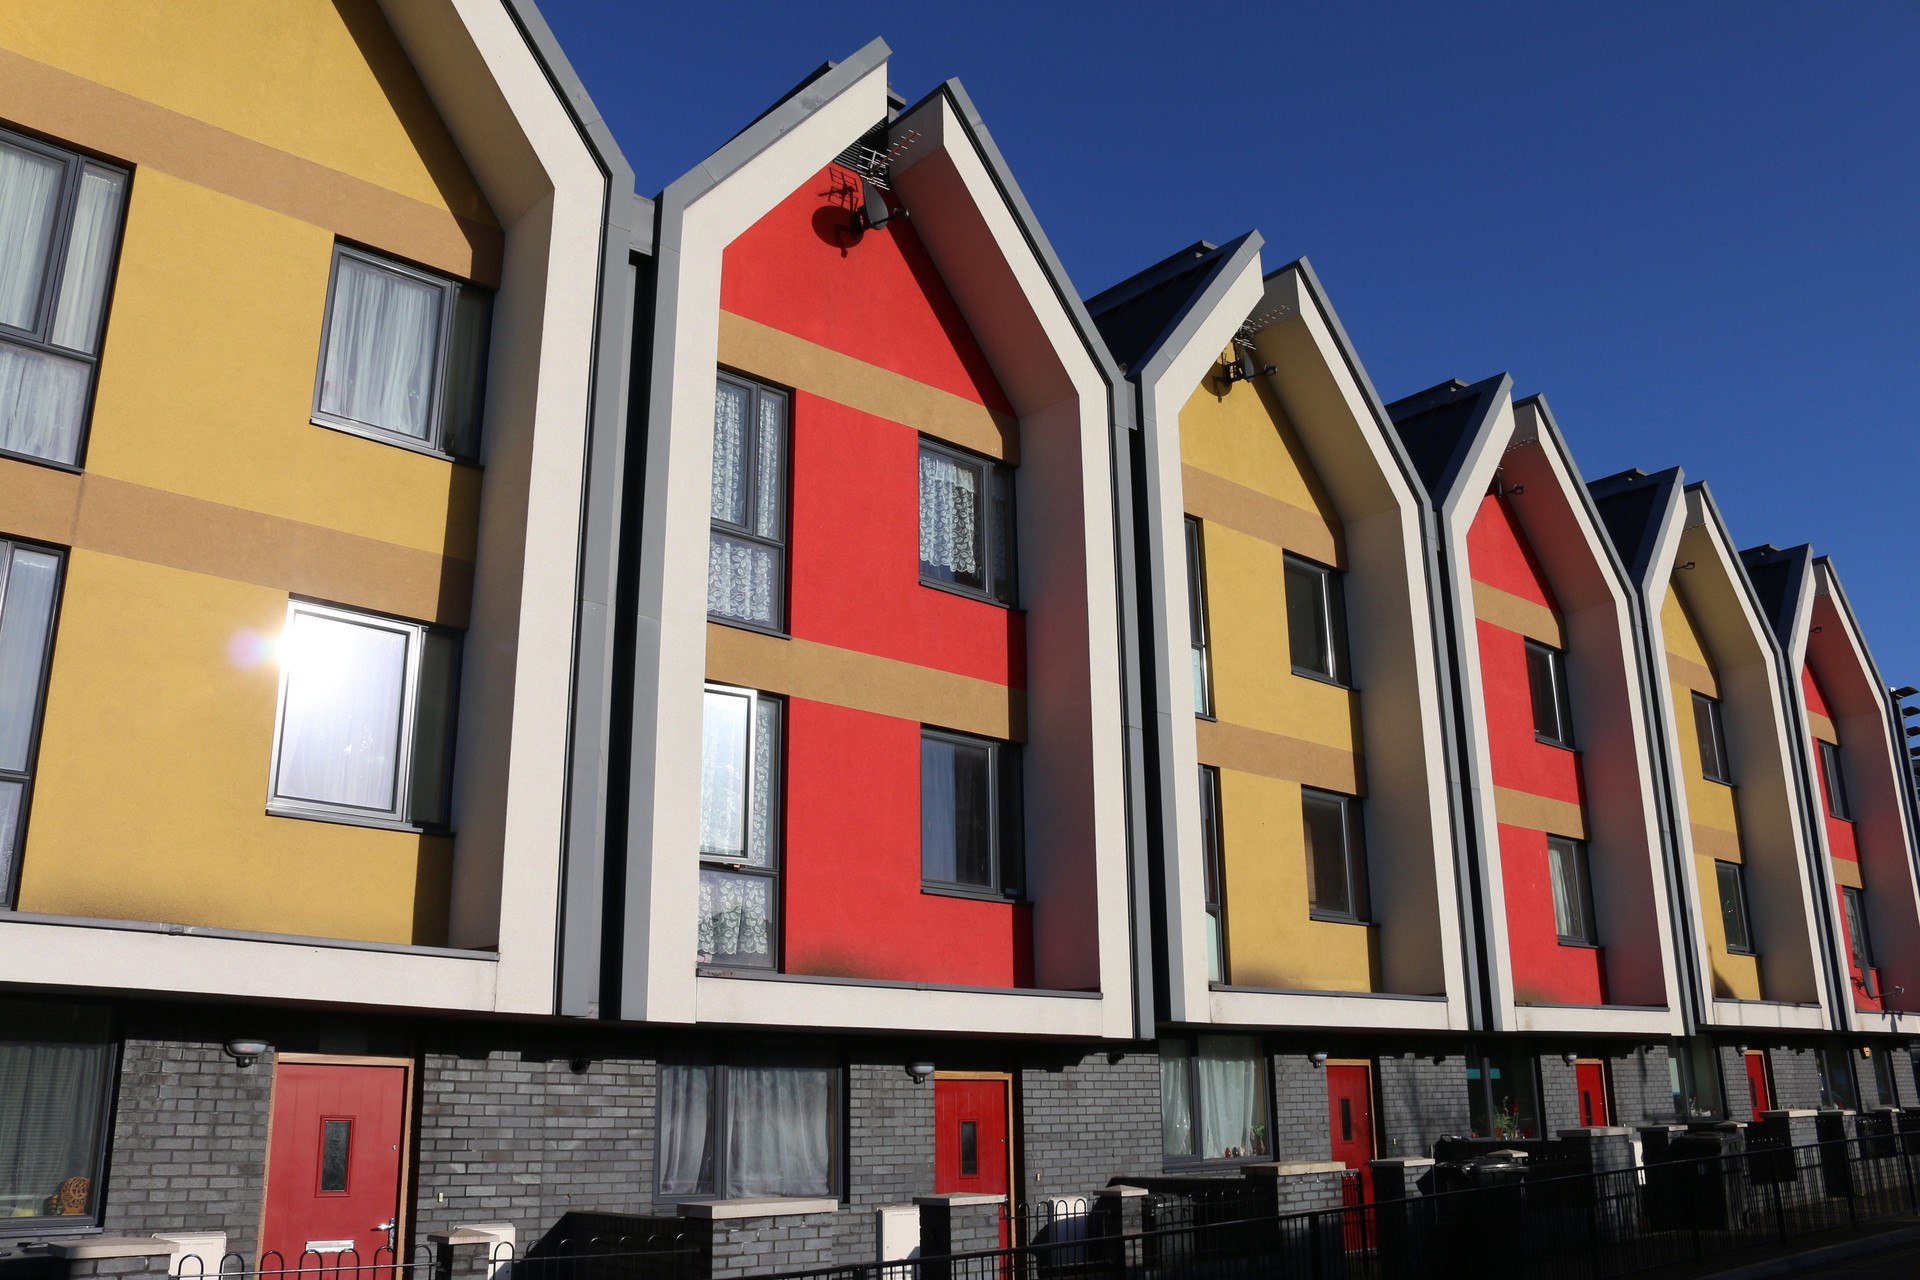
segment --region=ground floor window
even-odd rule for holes
[[[0,1219],[15,1227],[84,1225],[97,1217],[105,1125],[114,1056],[104,1011],[0,1001]]]
[[[708,1197],[836,1196],[839,1183],[837,1153],[840,1147],[840,1071],[825,1055],[741,1053],[721,1059],[661,1063],[658,1080],[658,1187],[661,1200]]]
[[[1160,1041],[1164,1154],[1171,1159],[1225,1159],[1263,1156],[1269,1154],[1267,1084],[1259,1039],[1247,1036],[1203,1036],[1190,1040]]]
[[[1725,1114],[1717,1047],[1702,1038],[1675,1039],[1670,1043],[1669,1072],[1675,1119],[1682,1123],[1698,1118],[1717,1117]]]
[[[1847,1048],[1825,1048],[1818,1051],[1817,1057],[1821,1090],[1820,1106],[1854,1110],[1859,1110],[1858,1091],[1855,1078],[1853,1053]]]
[[[1542,1137],[1536,1063],[1530,1055],[1510,1050],[1482,1051],[1469,1046],[1466,1067],[1472,1136],[1511,1139]]]

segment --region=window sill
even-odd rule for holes
[[[83,467],[76,463],[69,463],[36,455],[0,449],[0,458],[43,467],[78,475],[84,473]]]
[[[918,581],[920,586],[1015,613],[1024,613],[1019,606],[1006,602],[986,593],[922,577]]]
[[[840,1206],[839,1199],[827,1197],[753,1197],[733,1199],[704,1199],[673,1202],[674,1211],[680,1217],[715,1220],[806,1215],[837,1212]]]
[[[1736,785],[1731,779],[1709,775],[1703,773],[1701,778],[1705,781],[1726,787],[1734,790]]]
[[[1536,731],[1535,738],[1537,744],[1554,747],[1576,755],[1580,754],[1574,744],[1554,738]]]
[[[1022,903],[1025,899],[985,887],[976,888],[960,885],[952,885],[923,882],[921,891],[924,895],[946,897],[1005,904],[1010,906]]]
[[[1353,925],[1368,928],[1379,928],[1378,922],[1363,919],[1356,916],[1335,914],[1316,910],[1310,910],[1309,915],[1310,920],[1325,923]]]
[[[1263,1153],[1238,1157],[1201,1157],[1189,1155],[1163,1154],[1163,1170],[1169,1174],[1194,1172],[1198,1173],[1242,1169],[1256,1165],[1271,1163],[1273,1159],[1271,1154]]]
[[[1725,953],[1731,957],[1737,957],[1759,959],[1761,954],[1756,951],[1726,946]]]
[[[1358,687],[1351,683],[1313,670],[1291,667],[1291,673],[1296,677],[1327,685],[1353,693],[1359,693]]]
[[[1602,944],[1581,939],[1558,937],[1557,944],[1562,947],[1587,950],[1598,952],[1605,950]]]
[[[269,803],[265,811],[268,816],[384,830],[417,835],[453,836],[454,832],[448,828],[431,827],[400,820],[356,813]]]
[[[452,464],[483,471],[482,464],[476,459],[465,458],[452,454],[426,443],[398,433],[388,432],[372,426],[328,419],[315,415],[309,419],[312,425],[394,447]]]
[[[789,640],[793,638],[790,631],[749,621],[721,616],[709,613],[706,618],[709,623],[751,632],[782,640]]]

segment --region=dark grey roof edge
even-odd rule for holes
[[[552,86],[565,105],[570,116],[607,174],[614,191],[609,220],[626,229],[645,227],[651,223],[651,201],[637,196],[634,172],[608,125],[534,0],[501,0]],[[618,209],[619,196],[623,194],[638,202],[639,208]]]
[[[1618,580],[1629,589],[1629,599],[1632,595],[1633,580],[1628,567],[1615,544],[1591,490],[1580,471],[1572,451],[1543,393],[1535,393],[1515,401],[1515,408],[1530,407],[1535,410],[1545,439],[1542,443],[1553,448],[1565,468],[1574,490],[1576,504],[1588,524],[1597,534],[1607,560]]]
[[[1510,398],[1513,384],[1511,375],[1503,372],[1464,386],[1461,395],[1471,394],[1474,398],[1469,427],[1461,431],[1436,479],[1439,491],[1431,495],[1436,506],[1443,510],[1451,509],[1463,496],[1460,489],[1466,473],[1466,461],[1477,453],[1493,430],[1502,400]],[[1438,390],[1437,386],[1392,403],[1399,405]]]
[[[1123,304],[1182,272],[1191,270],[1223,251],[1223,247],[1203,239],[1183,247],[1086,298],[1089,312],[1097,314]]]
[[[1129,376],[1144,385],[1149,381],[1156,381],[1173,358],[1193,341],[1206,317],[1219,305],[1241,271],[1256,258],[1265,241],[1258,231],[1250,229],[1215,249],[1211,255],[1211,269],[1159,336],[1147,347]]]
[[[1785,587],[1777,601],[1761,600],[1763,612],[1785,651],[1791,648],[1794,640],[1792,622],[1798,616],[1802,600],[1810,600],[1814,589],[1813,556],[1810,544],[1782,548],[1766,544],[1740,550],[1737,557],[1750,575],[1759,566],[1779,566],[1786,570]]]
[[[1653,510],[1639,528],[1635,529],[1635,546],[1622,546],[1618,535],[1601,511],[1603,523],[1628,569],[1636,588],[1642,591],[1646,590],[1657,533],[1683,501],[1685,481],[1683,469],[1677,465],[1657,472],[1647,473],[1631,470],[1613,473],[1588,483],[1587,488],[1599,510],[1612,498],[1623,495],[1629,487],[1644,483],[1654,484],[1659,495]]]

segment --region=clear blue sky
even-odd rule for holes
[[[1089,295],[1186,243],[1260,229],[1269,266],[1309,256],[1381,394],[1390,400],[1443,379],[1510,371],[1519,394],[1546,393],[1587,477],[1677,464],[1711,485],[1739,545],[1809,543],[1834,557],[1887,679],[1920,685],[1920,588],[1914,584],[1911,508],[1920,498],[1915,402],[1920,339],[1920,3],[1758,3],[1165,5],[684,3],[542,0],[542,7],[649,195],[692,167],[821,61],[845,56],[877,34],[891,44],[893,87],[911,101],[950,75],[963,79],[1079,290]]]

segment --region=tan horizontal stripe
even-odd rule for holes
[[[10,51],[0,50],[0,117],[26,124],[67,142],[142,167],[150,167],[211,190],[330,230],[342,236],[460,277],[498,286],[504,238],[499,228],[459,215]]]
[[[1689,823],[1693,851],[1696,856],[1710,858],[1717,861],[1740,863],[1745,860],[1738,835],[1733,832],[1696,823]]]
[[[1019,460],[1018,419],[944,390],[725,310],[720,312],[719,357],[721,364],[912,428],[917,431],[1016,466]]]
[[[0,458],[0,534],[7,534],[257,585],[418,620],[464,628],[469,614],[473,569],[469,562],[281,517],[259,513],[94,474],[74,474]]]
[[[1579,804],[1496,786],[1494,790],[1497,820],[1503,824],[1575,839],[1587,839],[1583,807]]]
[[[1703,664],[1669,650],[1666,656],[1670,677],[1673,682],[1714,697],[1719,697],[1717,679],[1711,669]]]
[[[1812,736],[1819,740],[1838,745],[1840,739],[1833,721],[1826,715],[1819,712],[1809,711]]]
[[[1365,795],[1363,760],[1355,753],[1336,747],[1223,722],[1198,720],[1196,726],[1198,757],[1201,763],[1249,774],[1293,782],[1352,795]]]
[[[1472,585],[1473,597],[1476,617],[1495,626],[1562,649],[1566,647],[1561,619],[1551,608],[1475,579]]]
[[[777,637],[712,622],[707,626],[707,679],[1011,741],[1026,741],[1025,692],[992,682],[897,660],[798,639]]]
[[[1338,523],[1331,523],[1319,513],[1260,492],[1189,464],[1183,464],[1184,511],[1248,536],[1338,568],[1346,568],[1343,539]]]
[[[1834,879],[1837,885],[1859,889],[1864,889],[1864,884],[1859,863],[1855,860],[1835,856],[1830,858]]]

